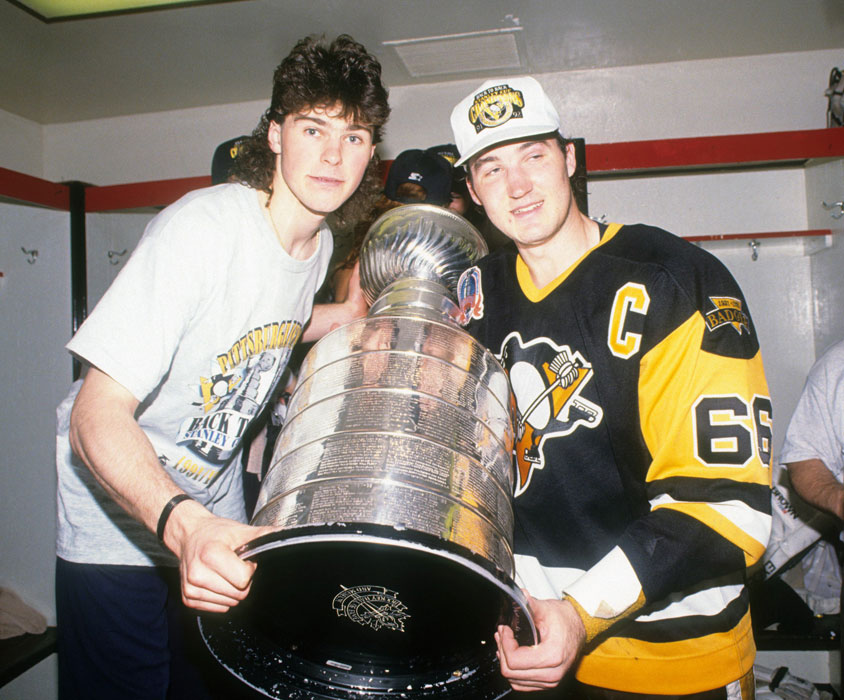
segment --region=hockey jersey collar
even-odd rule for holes
[[[541,288],[535,286],[527,266],[520,255],[517,255],[516,264],[517,280],[522,291],[529,300],[535,303],[541,301],[559,286],[583,260],[595,250],[613,238],[622,227],[622,224],[613,223],[606,225],[599,224],[601,231],[599,243],[588,250],[574,263],[548,284]]]

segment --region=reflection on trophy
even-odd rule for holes
[[[371,226],[361,249],[361,284],[372,306],[367,317],[334,330],[317,343],[304,360],[252,523],[278,527],[278,531],[247,544],[240,555],[258,563],[249,598],[225,615],[200,617],[202,636],[217,659],[244,682],[271,698],[359,698],[390,696],[412,699],[434,697],[499,698],[510,689],[499,672],[493,635],[498,624],[510,624],[522,644],[534,643],[536,634],[524,597],[512,581],[514,404],[505,373],[493,356],[457,325],[456,285],[460,274],[487,251],[482,238],[467,221],[445,209],[421,203],[388,211]]]

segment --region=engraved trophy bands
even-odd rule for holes
[[[263,482],[252,524],[276,526],[280,530],[245,545],[241,555],[258,563],[249,597],[226,615],[200,617],[202,636],[217,659],[241,680],[271,698],[451,697],[498,698],[509,691],[496,662],[493,633],[500,622],[513,626],[521,643],[532,644],[537,636],[522,592],[513,584],[513,402],[506,375],[494,357],[457,325],[456,287],[459,274],[487,251],[483,239],[465,219],[443,208],[421,204],[391,209],[372,225],[361,247],[361,281],[371,306],[368,316],[332,331],[314,346],[303,362],[269,471]]]

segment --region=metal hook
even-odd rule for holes
[[[118,265],[120,262],[120,257],[126,254],[127,250],[125,249],[119,252],[118,251],[110,250],[108,252],[108,258],[111,265]]]
[[[838,219],[844,216],[844,201],[840,201],[829,204],[823,200],[822,204],[823,208],[827,210],[837,209],[840,210],[836,213],[831,214],[831,218]]]
[[[758,258],[758,254],[759,242],[753,238],[748,244],[751,249],[751,257],[752,261],[756,261]]]
[[[40,252],[37,249],[27,250],[23,247],[20,248],[25,255],[29,256],[27,260],[28,264],[34,264]]]

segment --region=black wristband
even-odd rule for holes
[[[192,500],[192,497],[183,493],[182,494],[178,494],[171,498],[164,507],[161,513],[158,521],[156,533],[159,540],[163,543],[164,539],[164,531],[168,520],[173,509],[181,502],[187,500]]]

